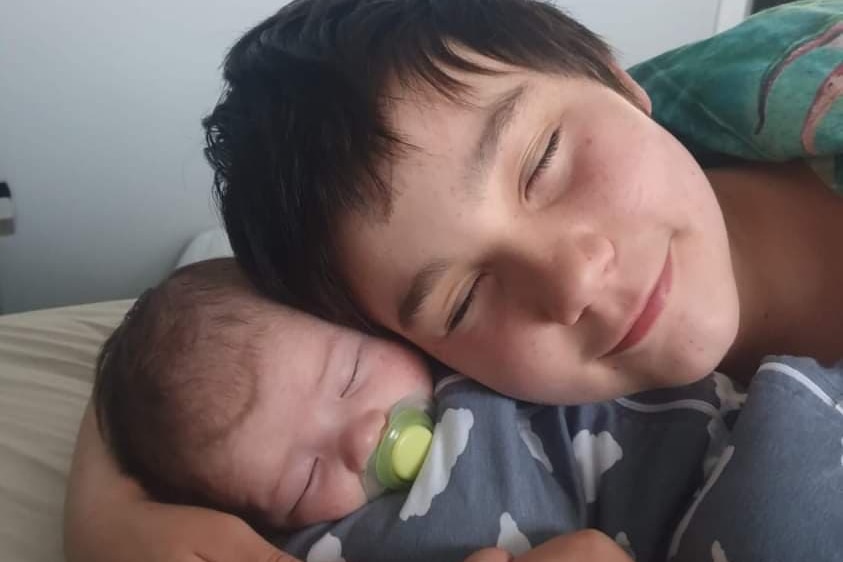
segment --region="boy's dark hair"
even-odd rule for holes
[[[140,481],[150,494],[163,501],[224,508],[212,483],[213,477],[203,455],[210,447],[224,439],[251,411],[257,395],[257,380],[243,355],[252,352],[247,337],[232,339],[233,328],[241,327],[259,317],[259,297],[250,298],[251,287],[233,260],[223,259],[200,263],[180,269],[158,286],[141,296],[101,349],[97,363],[93,396],[99,428],[123,470]],[[230,510],[253,519],[248,506],[237,506]]]
[[[407,148],[389,125],[384,107],[390,83],[410,88],[426,84],[456,103],[467,89],[448,69],[487,74],[492,72],[461,55],[452,48],[457,45],[499,61],[528,69],[594,79],[630,98],[629,92],[613,72],[611,51],[602,40],[552,5],[534,0],[296,0],[245,34],[230,51],[223,67],[226,89],[213,112],[202,121],[206,131],[206,155],[215,172],[215,192],[236,257],[253,281],[270,296],[335,321],[366,328],[334,264],[336,218],[351,210],[377,217],[388,216],[392,190],[378,173],[379,163]]]

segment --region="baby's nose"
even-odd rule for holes
[[[362,414],[350,421],[340,436],[340,441],[339,445],[344,462],[349,470],[360,473],[365,470],[368,460],[378,445],[386,425],[386,417],[384,413],[372,410]]]

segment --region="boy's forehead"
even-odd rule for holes
[[[390,127],[405,144],[382,164],[389,184],[395,193],[400,193],[407,174],[415,175],[417,166],[433,157],[437,162],[436,166],[458,167],[454,172],[473,175],[473,171],[485,168],[501,140],[527,106],[535,91],[533,81],[523,73],[488,76],[474,76],[457,101],[450,100],[435,92],[429,93],[408,92],[407,96],[395,100],[389,111]]]
[[[382,169],[394,194],[400,194],[409,178],[418,179],[418,168],[433,165],[441,171],[447,169],[463,178],[468,186],[480,182],[494,159],[499,147],[528,108],[533,105],[533,113],[538,110],[537,97],[545,80],[537,73],[511,68],[506,73],[485,75],[464,73],[461,79],[465,85],[458,100],[454,101],[435,91],[432,86],[408,90],[403,95],[394,97],[389,112],[390,128],[406,143],[383,163]],[[390,212],[381,218],[389,219]]]
[[[439,112],[458,110],[473,112],[480,112],[497,101],[504,94],[518,84],[528,82],[535,72],[493,59],[462,47],[456,46],[454,50],[457,55],[471,65],[475,65],[483,71],[475,71],[447,66],[440,63],[438,68],[453,81],[455,87],[445,89],[441,84],[436,84],[421,75],[390,80],[386,88],[387,111],[394,119],[406,111]]]

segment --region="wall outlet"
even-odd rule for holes
[[[10,188],[6,182],[0,182],[0,236],[9,235],[13,234],[15,230],[15,220],[14,205]]]

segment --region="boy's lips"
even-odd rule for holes
[[[672,286],[672,260],[669,250],[661,272],[640,311],[633,316],[632,324],[620,342],[610,351],[609,355],[618,354],[634,346],[646,337],[662,313]]]

